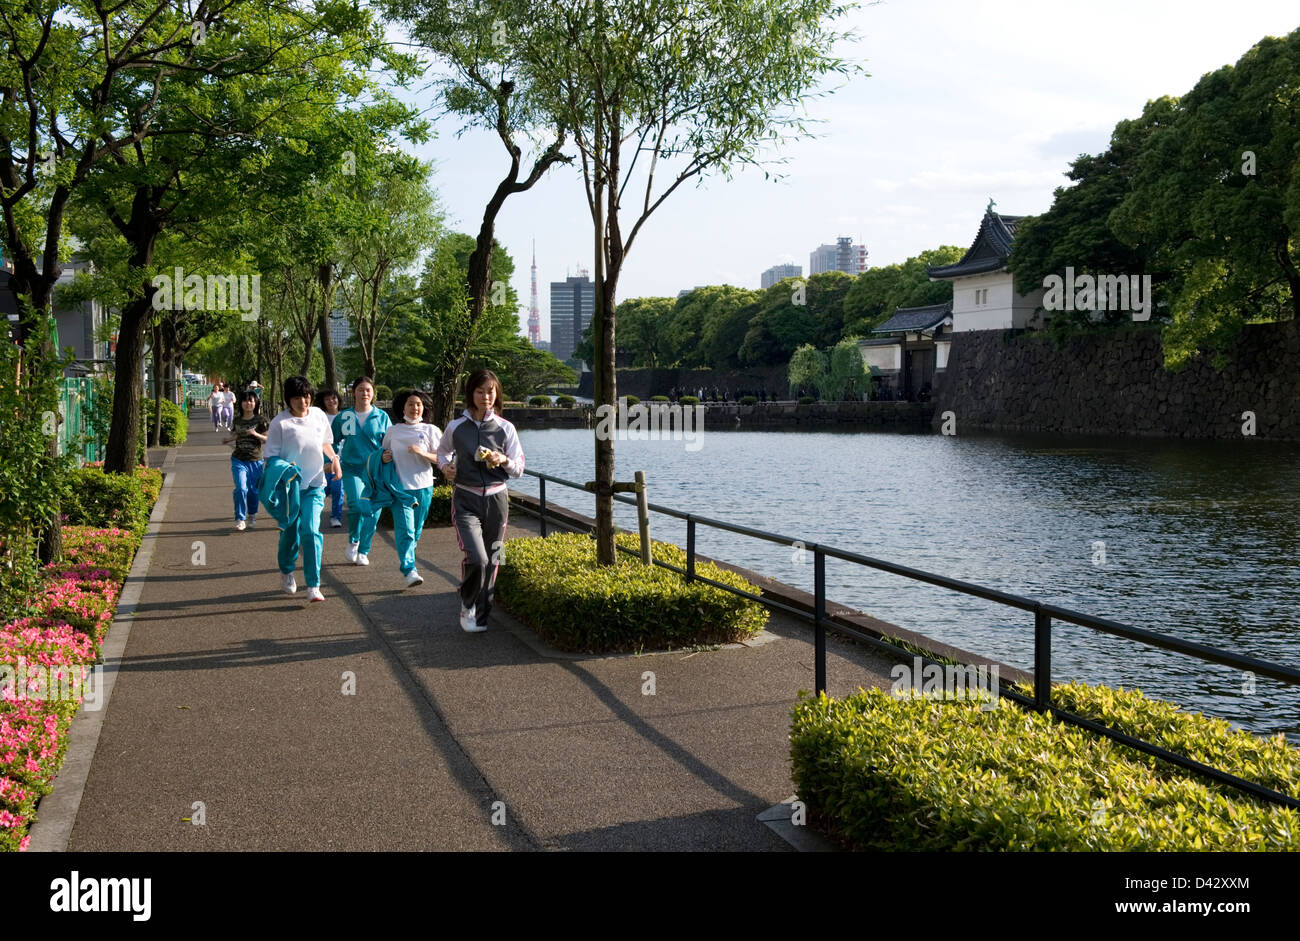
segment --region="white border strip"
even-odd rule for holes
[[[63,765],[54,780],[54,790],[40,800],[36,820],[29,829],[31,840],[28,852],[66,852],[70,839],[129,636],[133,615],[139,601],[168,502],[174,475],[172,470],[179,448],[170,448],[163,463],[164,483],[150,517],[147,530],[122,589],[113,623],[105,637],[102,649],[102,665],[104,669],[103,703],[99,710],[78,709],[69,730],[69,742]]]

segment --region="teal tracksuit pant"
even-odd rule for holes
[[[325,488],[319,486],[300,491],[300,511],[296,521],[281,529],[278,547],[277,559],[281,573],[290,574],[295,570],[300,548],[302,552],[305,587],[319,587],[320,581],[323,540],[320,530],[320,520],[325,498]]]
[[[369,502],[363,498],[364,481],[360,473],[356,470],[344,466],[342,483],[345,495],[349,541],[358,544],[359,553],[369,555],[380,512],[378,508],[366,513],[362,507],[369,507]]]
[[[390,508],[393,514],[395,542],[401,572],[404,576],[415,568],[415,552],[431,502],[432,487],[405,491],[417,500],[415,506],[404,506],[395,502]]]

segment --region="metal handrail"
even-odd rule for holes
[[[1269,802],[1300,810],[1300,800],[1177,754],[1050,704],[1051,638],[1052,620],[1061,620],[1178,653],[1240,669],[1294,685],[1300,685],[1300,670],[1177,638],[1018,595],[848,551],[649,503],[650,510],[687,522],[686,570],[655,559],[653,563],[684,575],[689,582],[696,580],[797,616],[808,617],[808,613],[695,574],[695,537],[698,524],[754,538],[802,548],[814,556],[814,599],[813,612],[816,692],[821,694],[826,688],[826,624],[838,632],[861,638],[860,633],[829,621],[826,614],[825,558],[836,558],[1034,613],[1034,691],[1032,699],[1010,690],[998,693],[1012,701],[1109,738]],[[546,537],[548,528],[546,485],[548,481],[588,493],[584,485],[526,468],[524,473],[539,480],[539,511],[541,535]],[[614,500],[635,506],[635,498],[614,494]],[[907,652],[882,640],[877,644]]]

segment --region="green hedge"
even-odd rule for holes
[[[669,397],[665,395],[655,395],[651,397],[651,402],[659,402],[666,403],[671,401]]]
[[[815,400],[813,396],[809,396],[805,395],[798,398],[798,405],[810,405],[814,404]]]
[[[743,406],[752,406],[758,404],[758,397],[751,395],[744,395],[739,400],[739,404]]]
[[[1084,730],[1003,701],[996,710],[982,711],[978,704],[894,697],[876,688],[842,699],[802,699],[794,710],[791,744],[794,784],[812,819],[852,848],[882,850],[1122,850],[1127,851],[1300,849],[1300,813],[1262,803]],[[1234,774],[1300,794],[1300,752],[1280,738],[1266,741],[1130,691],[1064,685],[1053,690],[1053,702],[1110,722],[1121,731],[1134,732]]]
[[[393,395],[393,390],[388,386],[384,384],[377,384],[375,387],[375,402],[383,401],[392,403]]]
[[[187,437],[188,429],[188,420],[183,410],[169,400],[163,398],[162,406],[160,446],[171,447],[183,445]],[[142,434],[147,442],[151,439],[154,415],[154,400],[143,399],[141,403]]]
[[[557,406],[568,408],[576,405],[576,398],[570,395],[560,395],[556,397],[555,402]]]
[[[631,395],[621,397],[626,399],[627,406],[630,407],[640,404],[641,399],[640,401],[639,397]]]
[[[533,407],[546,407],[551,405],[552,401],[550,397],[545,395],[534,395],[528,400],[528,404]]]
[[[117,527],[143,533],[153,506],[161,489],[161,471],[140,467],[134,477],[123,474],[106,474],[100,466],[89,465],[73,471],[67,476],[61,506],[65,525],[100,527]]]
[[[692,395],[684,395],[679,398],[679,404],[687,406],[694,406],[700,404],[700,400],[699,397]]]
[[[682,576],[657,566],[643,566],[638,559],[620,553],[616,567],[596,566],[594,541],[586,535],[558,534],[545,538],[513,539],[506,546],[496,589],[503,606],[558,649],[590,653],[626,652],[734,642],[756,634],[767,621],[768,611],[761,605],[699,582],[687,584]],[[760,590],[739,576],[709,563],[697,563],[698,574],[756,594]],[[653,543],[654,558],[685,568],[685,553],[674,545]],[[618,542],[632,549],[640,545],[638,536],[622,533]]]
[[[453,491],[453,486],[449,484],[442,484],[433,486],[429,511],[424,525],[446,525],[451,523],[451,503]]]

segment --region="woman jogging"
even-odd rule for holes
[[[363,499],[363,477],[367,460],[372,453],[380,450],[383,437],[391,424],[388,414],[373,405],[375,390],[373,380],[362,376],[352,383],[353,406],[340,412],[332,421],[333,442],[336,447],[342,443],[340,454],[349,533],[349,544],[346,557],[348,562],[366,566],[380,512]]]
[[[223,445],[235,442],[231,462],[236,530],[242,531],[255,525],[258,506],[258,492],[264,464],[263,445],[267,439],[268,422],[257,413],[258,402],[254,393],[246,388],[238,398],[241,415],[232,422],[233,435],[222,440]]]
[[[404,494],[391,504],[400,572],[405,578],[407,588],[421,584],[423,579],[415,568],[415,552],[429,509],[434,478],[432,469],[436,462],[441,433],[437,426],[425,422],[425,416],[432,413],[432,403],[423,393],[413,390],[401,390],[394,400],[394,409],[404,418],[403,423],[392,425],[385,434],[382,443],[382,462],[395,466],[397,479]]]
[[[306,376],[292,376],[284,381],[284,397],[289,406],[270,422],[264,452],[269,465],[264,470],[272,484],[287,480],[286,491],[273,494],[285,499],[279,514],[283,519],[277,559],[282,576],[282,591],[292,595],[297,589],[294,573],[300,548],[303,558],[304,577],[309,601],[323,601],[324,597],[319,588],[323,542],[319,527],[324,498],[325,458],[329,459],[331,471],[337,475],[340,471],[338,459],[333,449],[330,423],[324,412],[311,406],[314,390]],[[261,497],[273,513],[277,510],[266,492],[274,488],[263,486]]]
[[[460,627],[466,632],[485,632],[508,518],[507,478],[519,478],[524,470],[524,455],[515,427],[499,415],[503,393],[498,377],[489,370],[479,369],[468,377],[465,387],[466,411],[450,423],[437,450],[438,466],[453,484],[452,518],[460,547],[465,553],[462,570]]]
[[[339,529],[342,525],[342,517],[344,502],[341,478],[326,473],[326,494],[330,501],[330,527]],[[340,410],[340,399],[338,391],[331,388],[319,393],[320,407],[331,421],[337,416]]]
[[[214,386],[208,400],[215,433],[220,430],[227,424],[225,391],[224,383],[218,381]]]

